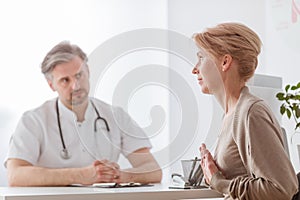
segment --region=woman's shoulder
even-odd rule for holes
[[[242,114],[246,114],[248,113],[250,109],[260,109],[257,107],[265,106],[265,102],[260,98],[254,95],[249,91],[248,87],[244,87],[242,90],[235,110],[237,114],[242,115]]]
[[[234,115],[234,121],[235,127],[242,126],[249,123],[249,119],[250,120],[260,121],[260,119],[267,119],[262,121],[272,121],[273,123],[277,120],[276,119],[270,108],[264,100],[254,95],[249,92],[248,88],[246,88],[247,89],[246,91],[242,91],[240,98],[236,107]]]
[[[260,98],[250,93],[248,88],[244,88],[241,93],[240,97],[236,106],[233,119],[233,129],[235,130],[239,130],[244,129],[246,125],[247,126],[250,117],[253,118],[253,116],[258,119],[261,118],[269,118],[273,119],[271,112],[266,103]]]

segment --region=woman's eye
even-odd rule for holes
[[[197,56],[200,63],[202,61],[204,57],[199,53],[197,53]]]
[[[204,58],[205,57],[199,56],[198,59],[199,63],[202,63]]]

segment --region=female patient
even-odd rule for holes
[[[225,113],[221,131],[219,136],[214,158],[204,144],[200,147],[202,162],[201,163],[206,183],[219,192],[224,194],[226,199],[261,200],[290,200],[297,191],[298,184],[295,172],[284,149],[282,135],[280,126],[269,108],[264,101],[252,95],[249,90],[245,85],[246,81],[253,76],[255,70],[258,63],[257,58],[261,48],[261,42],[256,33],[244,25],[237,23],[222,23],[201,33],[195,34],[194,39],[199,49],[198,55],[199,61],[192,71],[197,77],[203,93],[214,95],[223,108]]]

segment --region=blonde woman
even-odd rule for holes
[[[194,68],[192,72],[197,76],[202,92],[206,94],[210,94],[214,95],[224,110],[225,115],[223,119],[222,128],[218,138],[218,142],[213,156],[203,143],[200,148],[202,160],[201,163],[206,183],[210,185],[212,189],[224,194],[226,199],[261,200],[290,200],[298,189],[298,183],[296,175],[292,165],[284,149],[283,140],[280,126],[270,109],[263,100],[251,94],[245,84],[253,75],[257,66],[258,62],[257,58],[261,49],[261,42],[257,34],[243,24],[235,23],[222,23],[213,28],[209,28],[202,32],[194,35],[194,39],[199,49],[198,55],[199,61]]]

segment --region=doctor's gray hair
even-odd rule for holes
[[[62,41],[51,49],[47,54],[44,59],[41,65],[41,70],[44,75],[46,79],[51,79],[51,72],[52,72],[56,65],[68,62],[70,61],[76,56],[80,57],[86,64],[87,62],[87,57],[85,53],[81,50],[81,48],[76,45],[72,44],[71,45],[69,41]]]

